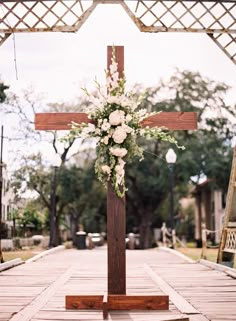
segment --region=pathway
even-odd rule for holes
[[[102,320],[102,311],[79,310],[65,310],[65,295],[92,294],[103,294],[106,289],[106,277],[107,273],[106,264],[106,247],[100,247],[92,250],[62,250],[33,262],[21,265],[9,270],[0,273],[0,321],[62,321],[85,320],[89,321]],[[200,321],[236,321],[236,280],[223,272],[217,271],[198,263],[189,263],[182,258],[171,253],[155,249],[142,251],[136,250],[127,252],[127,293],[132,294],[167,294],[170,298],[170,309],[166,311],[114,311],[109,314],[109,320],[130,321],[163,321],[167,320]]]

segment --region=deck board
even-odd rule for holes
[[[170,309],[162,311],[113,311],[109,313],[109,320],[136,321],[163,321],[167,320],[212,321],[236,321],[236,280],[223,272],[217,271],[198,263],[190,263],[172,253],[154,249],[143,251],[127,251],[127,294],[153,295],[170,295]],[[0,321],[67,321],[80,320],[91,321],[102,320],[102,312],[86,310],[65,310],[65,295],[92,294],[103,294],[107,287],[106,249],[102,247],[91,250],[78,251],[74,249],[70,250],[63,250],[47,256],[37,261],[15,267],[0,274]]]

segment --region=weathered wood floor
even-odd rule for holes
[[[212,321],[236,321],[236,280],[222,272],[216,271],[197,263],[189,263],[174,254],[155,249],[143,251],[127,251],[127,292],[131,294],[166,294],[170,296],[170,310],[166,311],[114,311],[109,314],[109,320],[130,321],[163,321],[167,320]],[[63,250],[47,256],[35,262],[24,264],[4,272],[0,273],[0,321],[48,321],[103,320],[101,311],[69,310],[64,309],[64,298],[66,294],[74,295],[90,293],[101,294],[106,290],[106,248],[98,248],[93,250]]]

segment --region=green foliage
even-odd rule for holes
[[[21,225],[25,227],[30,227],[35,231],[41,231],[42,227],[42,222],[39,215],[36,211],[25,210],[22,214],[23,215],[19,215],[17,220],[19,225]]]
[[[60,174],[60,187],[61,191],[60,196],[61,200],[66,204],[64,212],[70,215],[70,216],[77,224],[76,228],[78,229],[78,222],[82,223],[87,232],[99,232],[102,226],[104,229],[105,213],[106,215],[105,202],[106,195],[104,189],[96,179],[93,164],[91,161],[89,164],[82,169],[75,166],[68,167],[64,167]]]
[[[186,147],[185,151],[176,149],[177,159],[174,169],[175,216],[179,214],[180,208],[179,201],[181,197],[186,196],[189,192],[189,187],[197,184],[200,178],[204,175],[211,179],[212,188],[221,188],[226,192],[227,188],[232,158],[231,140],[235,134],[236,108],[225,103],[225,97],[229,89],[227,85],[215,82],[203,77],[198,73],[186,71],[181,72],[177,70],[173,77],[154,88],[148,88],[140,108],[146,108],[148,112],[157,111],[197,111],[199,129],[195,131],[176,131],[172,133],[181,145]],[[150,246],[151,227],[161,227],[163,220],[168,223],[169,215],[169,171],[165,158],[168,148],[172,146],[167,142],[160,143],[155,140],[147,141],[141,137],[139,143],[144,150],[145,158],[141,163],[137,158],[132,164],[126,164],[126,184],[128,188],[127,196],[127,232],[132,232],[134,228],[141,234],[141,248]],[[87,232],[105,231],[106,193],[103,186],[96,180],[92,162],[87,163],[80,167],[73,165],[61,166],[58,172],[58,181],[56,193],[57,197],[57,211],[60,221],[63,222],[65,217],[69,216],[71,221],[69,225],[73,226],[72,236],[77,232],[79,223],[83,224]],[[27,189],[33,190],[38,193],[40,203],[43,208],[43,213],[50,212],[50,201],[54,172],[54,168],[47,168],[43,162],[41,155],[34,155],[23,160],[20,169],[16,172],[14,186],[19,193]],[[193,220],[191,212],[187,212],[180,221],[176,220],[179,231],[185,234],[190,229],[189,237],[192,238]],[[140,86],[136,86],[137,97],[143,90]],[[68,151],[67,149],[62,162],[64,165]]]
[[[232,157],[231,141],[235,134],[236,112],[235,106],[226,105],[225,98],[229,86],[204,78],[198,73],[186,71],[182,72],[176,71],[175,75],[166,82],[155,88],[148,88],[141,108],[147,108],[149,112],[154,111],[195,111],[198,115],[198,131],[176,131],[172,133],[181,145],[186,147],[186,151],[176,150],[177,160],[175,167],[175,216],[178,212],[178,200],[189,192],[189,183],[197,184],[200,178],[204,175],[211,179],[212,188],[220,188],[226,191],[227,189]],[[145,156],[145,161],[127,166],[127,183],[129,190],[127,196],[129,221],[141,230],[141,225],[146,225],[146,233],[150,233],[150,228],[154,222],[159,228],[163,219],[168,222],[168,178],[169,174],[165,156],[170,144],[144,143],[143,147],[150,157]],[[189,221],[184,221],[185,229],[192,228],[192,219],[189,215]],[[143,242],[144,247],[149,245]],[[140,92],[140,86],[136,90]],[[141,239],[146,237],[142,234]]]
[[[6,95],[5,90],[9,89],[9,86],[7,86],[2,82],[0,80],[0,103],[2,103],[6,100],[7,96]]]

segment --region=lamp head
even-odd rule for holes
[[[168,150],[165,157],[168,164],[174,164],[176,162],[177,156],[173,149],[172,148],[168,149]]]

